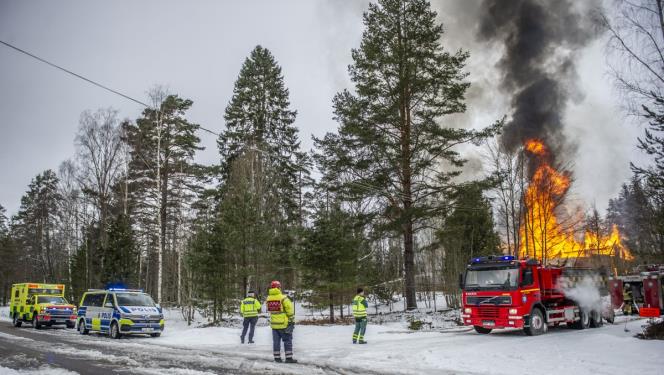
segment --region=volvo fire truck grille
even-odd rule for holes
[[[479,308],[479,316],[489,318],[498,318],[499,316],[499,309],[495,307],[485,307],[483,306]]]
[[[511,305],[512,301],[511,296],[496,296],[492,297],[488,296],[466,296],[466,304],[469,305]]]

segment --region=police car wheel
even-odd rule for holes
[[[84,335],[89,333],[89,331],[90,330],[86,329],[84,320],[82,319],[80,319],[78,325],[78,330],[80,334]]]
[[[109,332],[110,337],[114,339],[119,339],[121,336],[118,325],[117,323],[113,322],[111,325]]]

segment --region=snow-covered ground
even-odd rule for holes
[[[499,331],[486,335],[480,335],[465,327],[449,327],[416,332],[407,329],[408,322],[404,319],[379,325],[370,323],[366,335],[369,345],[355,345],[351,344],[352,326],[330,325],[319,326],[297,325],[294,334],[295,357],[302,363],[340,371],[400,374],[446,373],[463,374],[520,374],[524,373],[557,374],[562,370],[574,374],[664,374],[664,341],[641,341],[632,336],[640,331],[645,320],[636,319],[627,321],[628,332],[624,332],[626,317],[618,317],[617,324],[581,331],[562,328],[549,330],[548,334],[530,338],[517,331]],[[124,342],[146,350],[186,349],[208,354],[217,354],[221,358],[235,358],[247,363],[271,359],[271,332],[265,318],[260,319],[255,338],[256,344],[240,344],[238,327],[217,327],[199,328],[187,326],[178,310],[167,310],[167,329],[161,338],[128,340]],[[302,374],[311,372],[312,367],[269,364],[267,370],[282,369],[284,373]],[[78,336],[74,330],[62,330],[56,334],[63,334],[79,340],[107,340],[93,336]],[[1,309],[0,319],[8,320],[6,307]],[[123,344],[118,341],[107,339],[109,347]],[[198,318],[198,324],[205,320]]]

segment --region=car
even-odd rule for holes
[[[91,332],[96,332],[107,334],[112,338],[117,339],[124,335],[134,335],[138,334],[156,337],[160,336],[165,326],[162,308],[154,302],[150,295],[138,289],[112,288],[108,289],[91,289],[84,293],[78,308],[77,328],[80,334],[87,334]]]

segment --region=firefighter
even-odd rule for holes
[[[631,315],[632,313],[633,296],[630,284],[625,283],[623,293],[623,301],[624,299],[623,308],[623,313],[626,315]]]
[[[364,339],[364,335],[366,330],[367,322],[367,312],[368,304],[366,299],[364,296],[364,292],[363,288],[357,288],[357,295],[353,298],[352,305],[353,315],[355,318],[355,327],[353,335],[353,344],[359,343],[360,344],[368,344]]]
[[[241,343],[244,344],[246,334],[249,329],[249,343],[254,343],[253,339],[254,335],[255,327],[258,319],[258,315],[261,309],[261,304],[255,297],[255,291],[249,291],[246,298],[242,301],[240,307],[240,311],[244,319],[243,322],[243,328],[241,336]]]
[[[290,299],[281,293],[281,282],[272,280],[266,302],[267,310],[270,314],[270,324],[272,329],[273,339],[273,353],[275,362],[282,362],[281,355],[281,340],[284,344],[285,358],[285,363],[297,363],[297,360],[293,359],[292,336],[294,328],[294,306]]]

